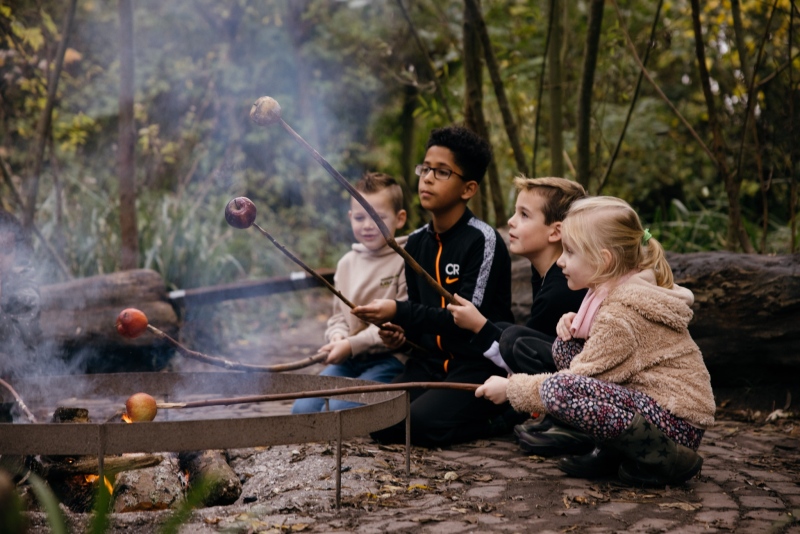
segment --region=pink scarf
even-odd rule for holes
[[[613,288],[626,282],[637,271],[632,271],[617,279],[609,281],[589,290],[584,298],[578,311],[571,324],[570,330],[574,338],[584,339],[588,339],[590,330],[596,315],[603,301],[608,295]]]

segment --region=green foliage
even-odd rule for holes
[[[286,121],[351,181],[370,169],[399,176],[413,193],[417,177],[398,175],[423,156],[427,132],[448,122],[443,104],[434,93],[433,75],[395,1],[347,2],[323,0],[249,2],[200,0],[134,5],[138,221],[141,266],[159,270],[171,288],[186,288],[288,272],[296,268],[253,231],[233,231],[222,221],[222,210],[231,196],[248,195],[258,204],[259,222],[310,265],[332,267],[352,239],[345,217],[349,199],[324,171],[279,128],[261,128],[250,123],[246,115],[254,99],[266,93],[280,101]],[[117,11],[114,2],[79,2],[52,121],[53,158],[47,157],[37,202],[36,222],[78,277],[118,270],[119,222],[117,162],[119,64]],[[621,151],[603,192],[630,200],[645,220],[657,220],[666,243],[677,251],[727,247],[727,204],[715,167],[671,111],[645,81]],[[0,6],[0,69],[3,97],[0,103],[0,158],[10,165],[19,189],[26,188],[38,117],[45,105],[48,65],[57,46],[67,3],[47,0],[35,3],[15,1]],[[547,3],[522,0],[482,0],[483,12],[510,103],[529,161],[536,128],[539,134],[536,175],[548,175],[549,101],[537,95],[548,22]],[[788,73],[785,68],[757,91],[759,148],[746,138],[741,198],[752,242],[760,242],[763,219],[767,218],[767,251],[788,251],[791,184],[798,172],[787,165],[792,144],[787,108]],[[597,189],[622,126],[638,73],[614,8],[606,5],[592,104],[592,189]],[[647,65],[660,87],[709,145],[711,141],[707,109],[699,84],[688,0],[665,3]],[[702,4],[702,22],[717,108],[732,167],[741,143],[747,88],[736,49],[729,3],[717,0]],[[461,44],[463,0],[404,2],[457,123],[463,120],[464,86]],[[767,34],[764,58],[756,73],[762,80],[787,64],[789,0],[781,0],[773,26],[765,31],[770,5],[754,0],[742,0],[746,51],[752,69],[762,37]],[[575,162],[574,125],[588,3],[564,1],[565,43],[563,48],[565,149]],[[513,196],[511,182],[516,170],[488,74],[484,78],[484,106],[505,197]],[[648,0],[621,3],[626,26],[641,56],[656,7]],[[409,87],[415,91],[412,137],[403,130]],[[415,194],[408,201],[416,224],[423,219]],[[2,206],[21,212],[1,183]],[[771,177],[764,213],[760,177]],[[42,246],[36,254],[43,269],[51,263]],[[56,270],[48,268],[44,279],[57,281]],[[297,304],[287,302],[282,312],[291,315]]]
[[[48,519],[48,523],[53,534],[66,534],[68,532],[65,519],[59,507],[58,501],[54,494],[45,481],[38,476],[32,473],[29,478],[29,483],[35,494]]]

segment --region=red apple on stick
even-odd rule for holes
[[[231,200],[227,205],[225,209],[225,218],[229,225],[239,229],[245,229],[250,227],[255,221],[257,210],[255,205],[248,197],[238,197]]]
[[[123,309],[118,316],[116,322],[116,328],[119,334],[124,337],[132,339],[141,335],[147,328],[148,324],[148,320],[145,314],[140,310],[133,308]]]
[[[126,413],[131,422],[153,421],[156,416],[157,412],[157,405],[155,399],[147,393],[140,392],[130,396],[126,402]]]

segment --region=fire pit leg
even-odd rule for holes
[[[107,437],[106,434],[106,425],[101,423],[98,427],[98,476],[99,484],[104,484],[104,456]]]
[[[405,394],[406,400],[406,420],[405,429],[406,433],[405,450],[405,474],[408,479],[410,476],[410,457],[411,437],[411,433],[410,392],[407,390]]]
[[[342,442],[342,418],[341,411],[337,411],[337,422],[338,432],[336,452],[336,509],[339,510],[341,503],[341,464]]]

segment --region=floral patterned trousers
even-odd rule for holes
[[[566,373],[558,373],[546,379],[541,388],[541,397],[549,414],[591,435],[599,442],[607,441],[620,435],[629,425],[637,412],[676,442],[695,450],[699,447],[704,431],[675,416],[663,408],[650,396],[614,383],[588,377]],[[567,369],[571,361],[583,348],[582,340],[563,341],[558,338],[553,346],[553,357],[558,369]]]

